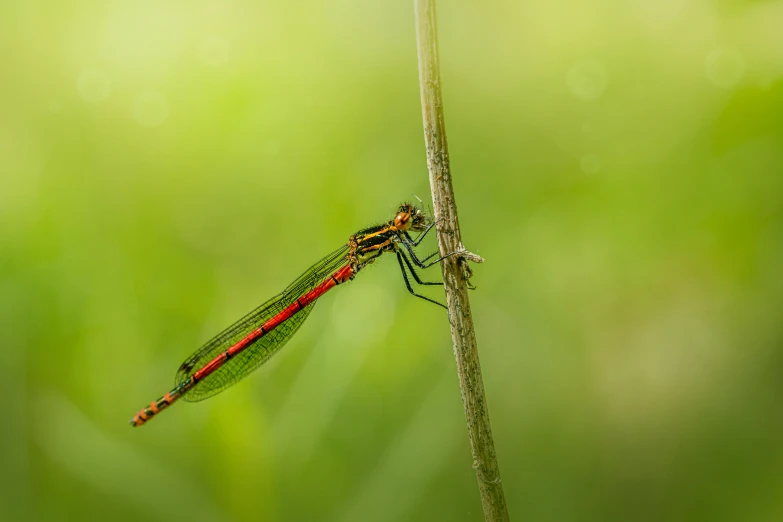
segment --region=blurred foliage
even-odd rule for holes
[[[132,429],[125,422],[140,406],[168,391],[179,363],[209,337],[278,290],[364,225],[388,219],[399,201],[429,197],[420,116],[412,5],[398,2],[83,1],[0,3],[0,387],[6,400],[0,435],[0,518],[11,521],[114,520],[480,520],[481,513],[444,312],[406,294],[395,261],[386,260],[324,298],[293,342],[251,378],[203,404],[179,404],[144,428]],[[783,517],[783,414],[783,269],[783,2],[640,0],[629,2],[442,2],[439,9],[442,74],[453,171],[465,244],[488,260],[475,268],[472,302],[497,448],[512,519],[551,521],[780,521]]]

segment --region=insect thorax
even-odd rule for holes
[[[372,263],[385,251],[389,251],[394,249],[394,242],[397,238],[397,234],[396,230],[391,222],[362,230],[351,236],[348,243],[350,250],[346,257],[355,272]]]

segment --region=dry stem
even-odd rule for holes
[[[444,260],[442,266],[454,351],[473,458],[473,466],[476,471],[485,518],[488,522],[509,521],[491,430],[467,288],[467,278],[471,275],[466,259],[476,262],[484,261],[478,256],[467,251],[461,256],[454,256]],[[415,6],[421,99],[429,177],[433,199],[440,254],[465,250],[461,242],[459,226],[450,170],[439,73],[435,0],[414,0]]]

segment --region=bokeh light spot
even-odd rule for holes
[[[169,113],[169,106],[167,100],[161,93],[154,91],[147,91],[138,95],[134,104],[133,111],[134,120],[139,124],[146,127],[151,127],[158,126],[164,123],[168,117]]]
[[[111,93],[111,80],[107,74],[100,70],[96,69],[91,69],[82,72],[79,77],[77,84],[78,90],[82,98],[89,103],[98,103],[108,98]]]
[[[593,60],[586,60],[578,63],[572,66],[567,74],[566,81],[569,90],[578,98],[585,101],[592,101],[601,97],[605,91],[608,81],[606,70],[600,62]]]
[[[230,45],[226,40],[220,37],[214,36],[207,39],[202,42],[200,52],[203,63],[210,66],[219,66],[223,65],[229,61],[231,53]]]
[[[717,86],[727,88],[735,86],[742,78],[744,74],[745,66],[744,60],[742,55],[739,51],[729,48],[721,48],[713,51],[708,55],[705,64],[705,72],[710,82]]]

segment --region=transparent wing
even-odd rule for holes
[[[244,338],[251,332],[279,313],[301,296],[311,290],[338,269],[346,264],[345,256],[349,246],[344,245],[319,261],[281,292],[242,318],[209,341],[186,360],[180,367],[174,379],[177,385],[189,379],[195,373],[213,359]],[[187,391],[182,398],[187,401],[194,402],[208,398],[220,392],[241,380],[279,351],[298,329],[315,306],[313,302],[271,331],[258,339]]]

